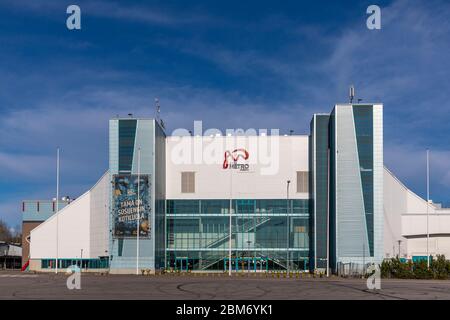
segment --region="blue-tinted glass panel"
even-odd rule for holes
[[[374,237],[373,222],[373,144],[373,106],[369,105],[359,105],[353,107],[358,153],[360,167],[360,171],[366,219],[366,224],[369,242],[370,256],[373,256],[374,249],[373,246]]]
[[[197,200],[167,200],[167,213],[172,214],[198,214],[200,209],[200,202]]]
[[[328,193],[328,159],[329,137],[329,121],[330,117],[327,115],[316,115],[316,125],[313,134],[315,148],[314,152],[315,162],[315,191],[314,195],[315,211],[314,215],[316,220],[315,223],[315,231],[316,247],[315,245],[317,264],[316,268],[326,268],[327,260],[327,237]]]
[[[136,131],[137,120],[119,120],[119,172],[131,172],[132,168],[133,155],[134,151],[134,147]]]
[[[284,270],[288,262],[292,270],[306,270],[309,266],[309,220],[308,199],[292,199],[289,203],[291,216],[286,216],[287,201],[283,199],[265,200],[243,199],[233,201],[234,210],[232,215],[231,236],[232,255],[234,259],[239,259],[237,268],[242,268],[241,264],[250,261],[266,261],[268,270]],[[230,235],[229,200],[225,199],[209,200],[167,200],[167,212],[171,216],[166,216],[167,236],[167,247],[166,256],[169,268],[185,268],[187,264],[189,270],[224,270],[229,253]],[[263,266],[257,262],[258,269]]]

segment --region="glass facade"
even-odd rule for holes
[[[336,112],[334,108],[330,114],[329,127],[329,136],[330,158],[330,173],[329,180],[330,178],[329,201],[329,228],[330,264],[330,268],[335,270],[337,261],[336,242],[336,237],[337,233],[336,228],[337,221],[336,216],[336,156],[336,138],[335,134],[336,120]]]
[[[232,263],[233,270],[263,271],[267,269],[274,270],[283,270],[288,268],[288,263],[291,270],[307,270],[309,266],[309,199],[293,199],[288,202],[286,199],[264,200],[245,199],[232,201],[232,225],[231,229]],[[229,216],[230,200],[219,199],[217,200],[167,200],[167,209],[166,220],[167,232],[166,267],[181,270],[226,270],[229,266],[229,235],[230,229]]]
[[[109,260],[107,256],[102,258],[94,259],[58,259],[58,268],[68,268],[72,266],[77,266],[83,269],[105,269],[109,268]],[[54,269],[56,266],[56,259],[41,259],[41,269]]]
[[[369,250],[370,256],[374,256],[374,218],[373,214],[374,210],[374,197],[373,180],[374,174],[373,170],[374,166],[373,155],[373,105],[359,105],[357,106],[353,106],[353,111],[355,126],[361,180],[364,204],[366,223],[369,245]]]
[[[328,178],[329,136],[329,125],[330,115],[315,115],[312,122],[312,126],[311,130],[312,134],[311,157],[312,162],[311,165],[315,168],[312,171],[312,180],[313,187],[310,194],[313,204],[312,208],[314,220],[314,247],[313,254],[315,258],[314,262],[316,268],[326,268],[327,264],[328,214],[328,197],[329,191]]]
[[[166,158],[166,154],[165,141],[166,137],[163,130],[160,125],[156,125],[155,132],[155,168],[156,166],[155,175],[155,200],[154,213],[155,219],[154,223],[156,232],[154,233],[155,243],[155,269],[160,269],[165,267],[165,217],[166,209],[165,205],[166,191],[166,170],[165,166]]]
[[[133,155],[134,151],[134,147],[136,132],[137,120],[120,120],[119,123],[119,172],[123,172],[130,173],[132,169]]]

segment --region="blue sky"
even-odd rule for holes
[[[55,150],[58,145],[62,148],[61,193],[76,197],[90,187],[107,168],[107,120],[117,115],[153,116],[154,97],[159,97],[168,132],[180,127],[191,128],[194,120],[203,120],[206,128],[280,128],[283,134],[291,129],[298,133],[307,133],[312,112],[330,112],[334,103],[347,101],[348,85],[355,84],[358,97],[371,102],[383,102],[385,106],[385,165],[410,188],[422,196],[425,191],[425,148],[431,148],[432,183],[431,192],[434,201],[450,202],[450,125],[450,58],[450,4],[447,0],[338,1],[122,1],[0,1],[0,216],[13,226],[21,222],[20,203],[22,199],[52,198],[55,192]],[[74,3],[82,8],[82,31],[68,31],[65,25],[67,6]],[[370,32],[366,27],[366,7],[377,3],[382,9],[382,30]]]

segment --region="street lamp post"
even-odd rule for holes
[[[248,250],[248,261],[247,268],[248,274],[250,271],[250,266],[251,262],[250,257],[250,248],[251,240],[247,240]]]
[[[286,255],[287,259],[286,260],[286,264],[288,276],[289,276],[289,233],[290,229],[289,222],[289,213],[290,209],[289,200],[289,188],[291,181],[287,179],[287,217],[286,244]]]

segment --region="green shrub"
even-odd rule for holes
[[[421,261],[414,262],[413,266],[414,270],[413,274],[414,278],[419,279],[431,279],[433,276],[433,271],[432,273],[431,269],[428,269],[426,260],[419,260]]]
[[[432,260],[430,264],[430,270],[434,279],[447,279],[450,275],[450,261],[446,260],[444,255],[437,255],[437,257],[433,259]]]
[[[450,261],[446,259],[444,255],[438,255],[437,257],[432,259],[430,263],[430,268],[428,268],[426,259],[413,262],[411,261],[402,261],[398,258],[387,259],[382,262],[380,266],[381,278],[388,278],[411,279],[449,279],[450,275]]]

